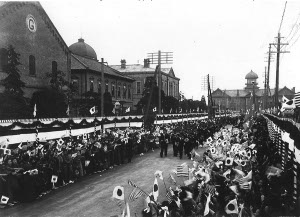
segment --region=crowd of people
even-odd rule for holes
[[[4,153],[4,149],[0,149],[0,195],[4,195],[8,200],[6,204],[11,205],[20,202],[29,202],[56,188],[75,182],[84,176],[104,171],[125,163],[130,163],[135,155],[143,155],[145,152],[153,150],[158,147],[154,141],[154,136],[150,132],[143,129],[109,129],[94,138],[93,133],[79,137],[73,137],[71,142],[70,138],[63,138],[55,140],[28,143],[19,145],[8,153]],[[52,177],[56,177],[54,182]]]
[[[91,135],[49,141],[45,142],[21,144],[9,154],[0,152],[0,159],[3,159],[0,165],[0,195],[5,195],[8,199],[8,204],[13,204],[19,202],[28,202],[56,188],[75,182],[83,176],[103,171],[124,163],[130,163],[133,157],[155,149],[161,148],[160,157],[168,156],[168,146],[172,146],[173,153],[169,153],[180,158],[186,156],[193,161],[193,167],[189,172],[189,179],[184,186],[175,185],[169,189],[170,196],[169,201],[158,202],[151,200],[148,205],[150,209],[143,210],[143,216],[195,217],[200,216],[264,216],[293,215],[297,214],[295,204],[292,203],[293,181],[293,159],[287,160],[284,170],[281,166],[281,158],[275,145],[269,137],[266,121],[262,116],[258,116],[253,122],[252,128],[246,129],[241,117],[223,117],[211,120],[194,121],[157,126],[149,131],[142,129],[116,129],[108,130],[95,138]],[[199,147],[204,148],[204,155],[198,155]],[[53,176],[58,178],[53,183]]]
[[[188,124],[185,132],[176,132],[176,127],[171,135],[171,140],[179,135],[179,144],[182,142],[187,156],[193,160],[193,168],[189,170],[189,178],[183,186],[175,184],[170,188],[168,194],[172,196],[165,201],[161,202],[152,200],[148,203],[148,207],[142,211],[143,216],[195,217],[210,216],[268,217],[275,216],[294,216],[299,214],[297,210],[297,204],[293,203],[292,198],[294,189],[293,184],[293,158],[286,160],[285,168],[282,168],[282,157],[280,156],[276,146],[270,139],[266,122],[263,116],[258,116],[254,121],[250,129],[245,129],[241,121],[231,119],[231,123],[224,121],[218,123],[208,122],[203,126],[205,130],[198,134],[199,131],[203,130],[200,123]],[[193,140],[200,141],[200,148],[204,144],[205,151],[202,156],[197,153],[197,143]],[[175,155],[181,152],[181,148],[178,149],[179,145],[173,150]],[[227,129],[228,124],[234,124]]]

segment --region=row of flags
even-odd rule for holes
[[[92,116],[96,111],[96,106],[93,106],[89,111]],[[37,109],[36,103],[34,106],[33,117],[36,117]],[[68,115],[69,117],[70,113],[70,109],[69,104],[66,111],[67,116]],[[129,108],[126,108],[125,113],[129,113],[131,111],[131,107],[127,107]],[[115,107],[114,107],[112,112],[115,114]]]

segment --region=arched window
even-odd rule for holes
[[[35,57],[32,55],[30,55],[29,58],[29,74],[31,75],[35,75],[36,73],[36,68]]]
[[[57,74],[57,62],[56,61],[52,61],[52,74]]]
[[[0,49],[0,71],[3,71],[8,63],[8,53],[6,49],[5,48],[1,48],[3,49]]]

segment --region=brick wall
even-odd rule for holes
[[[31,94],[38,89],[49,86],[49,80],[46,76],[46,73],[52,71],[52,61],[57,61],[57,69],[62,71],[67,74],[67,81],[70,76],[70,68],[68,64],[69,52],[63,41],[51,23],[44,11],[38,3],[11,2],[8,6],[4,6],[4,8],[0,9],[5,15],[0,18],[0,48],[7,48],[10,44],[15,48],[16,52],[20,54],[20,61],[22,65],[19,66],[22,81],[26,82],[26,87],[24,90],[26,97],[31,97]],[[36,67],[36,76],[29,75],[29,55],[33,55],[35,57]],[[29,31],[26,22],[27,15],[31,15],[34,17],[36,25],[36,31],[34,32]],[[3,79],[7,75],[0,71],[0,79]]]

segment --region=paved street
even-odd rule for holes
[[[77,182],[58,189],[33,202],[25,204],[18,204],[13,207],[0,210],[0,216],[11,216],[15,217],[20,216],[24,217],[28,216],[32,217],[37,216],[51,217],[56,216],[93,216],[106,217],[121,214],[121,210],[111,198],[114,187],[122,184],[125,188],[125,198],[127,198],[133,188],[127,184],[127,180],[130,179],[147,192],[151,192],[154,179],[154,171],[159,170],[164,172],[166,187],[171,186],[167,180],[170,171],[183,162],[187,162],[191,165],[191,161],[185,157],[181,160],[173,156],[171,145],[169,145],[169,155],[165,158],[160,158],[158,149],[153,152],[146,153],[144,156],[136,156],[132,163],[121,165],[107,171],[86,177]],[[140,198],[130,204],[131,216],[141,216],[141,212],[145,205],[144,199]],[[160,194],[158,199],[159,203],[165,200],[165,188],[162,180],[158,180],[159,184]],[[183,184],[183,178],[176,178],[179,184]],[[198,150],[199,154],[204,151]]]

